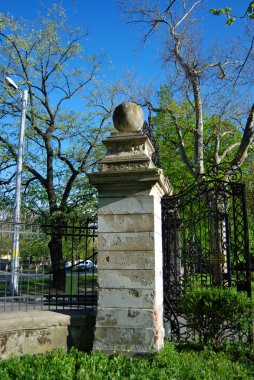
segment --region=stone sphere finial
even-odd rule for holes
[[[141,107],[134,103],[129,102],[125,102],[117,106],[114,111],[113,115],[113,119],[114,127],[120,132],[136,132],[140,130],[143,126],[144,122],[144,116]]]

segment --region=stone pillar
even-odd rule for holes
[[[161,197],[171,191],[171,187],[163,175],[162,170],[155,167],[151,159],[153,148],[148,138],[140,132],[143,122],[143,114],[141,108],[132,103],[124,103],[116,108],[113,118],[114,124],[119,132],[113,133],[103,142],[107,149],[107,155],[99,162],[100,171],[89,175],[90,182],[98,189],[99,197],[98,224],[98,276],[99,292],[94,345],[94,348],[110,354],[114,351],[133,354],[141,354],[162,349],[164,336],[163,321],[162,247],[161,226]]]

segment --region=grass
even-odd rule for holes
[[[28,294],[32,296],[41,293],[46,295],[49,294],[49,290],[52,279],[49,277],[21,277],[20,275],[20,279],[19,288],[21,294]],[[97,285],[97,273],[91,273],[75,272],[72,277],[76,277],[79,283],[79,293],[85,292],[87,288],[91,288],[96,289]],[[3,276],[3,278],[0,282],[0,297],[11,295],[10,292],[10,275],[6,276]],[[70,276],[68,273],[68,277]]]
[[[201,351],[197,351],[192,346],[175,346],[171,343],[167,342],[164,348],[160,353],[144,358],[135,359],[131,358],[127,358],[121,354],[116,354],[110,357],[100,353],[85,354],[73,348],[69,354],[66,354],[60,350],[56,350],[50,353],[43,355],[36,355],[32,356],[28,355],[18,358],[14,358],[0,362],[0,376],[1,380],[19,379],[26,380],[62,380],[66,379],[70,380],[74,379],[91,380],[165,380],[169,379],[176,380],[199,380],[203,379],[212,380],[249,379],[253,378],[254,371],[253,362],[254,357],[253,352],[253,347],[249,346],[232,345],[217,353],[207,349]]]

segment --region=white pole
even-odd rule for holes
[[[28,91],[24,90],[22,94],[22,104],[21,117],[20,128],[19,143],[17,159],[16,185],[15,194],[14,208],[13,210],[14,214],[13,218],[14,226],[14,230],[12,246],[11,259],[11,291],[13,295],[17,295],[19,291],[19,262],[20,258],[19,245],[19,234],[20,220],[21,198],[21,188],[22,174],[23,158],[24,146],[25,128],[26,112],[28,96]]]

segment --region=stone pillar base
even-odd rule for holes
[[[162,252],[161,231],[161,212],[160,201],[162,190],[155,177],[155,186],[149,186],[149,190],[137,191],[138,195],[118,196],[119,192],[112,190],[110,198],[108,194],[108,185],[106,196],[99,196],[98,237],[98,273],[99,295],[94,344],[93,348],[110,354],[114,351],[127,353],[133,355],[149,353],[160,350],[163,346],[164,337],[163,318]],[[149,173],[149,184],[152,178]],[[101,188],[101,194],[104,194]]]
[[[109,354],[116,352],[121,352],[127,355],[134,355],[147,354],[162,349],[164,341],[163,312],[162,255],[161,220],[161,197],[172,189],[165,179],[160,169],[155,168],[151,158],[153,153],[153,148],[148,138],[140,132],[113,133],[104,143],[107,148],[107,155],[100,162],[100,172],[89,174],[90,182],[98,189],[99,195],[98,226],[98,276],[99,294],[94,343],[93,348]]]

